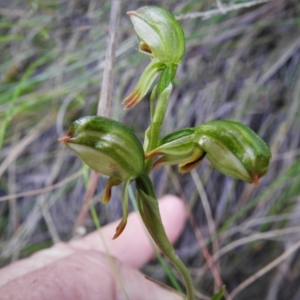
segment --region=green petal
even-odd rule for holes
[[[121,220],[118,226],[117,225],[115,236],[114,234],[113,239],[116,239],[123,231],[124,230],[127,223],[128,213],[128,188],[130,181],[130,180],[125,183],[124,184],[122,194],[122,201],[123,215]]]
[[[164,64],[157,62],[152,61],[146,68],[142,74],[138,82],[133,90],[122,102],[123,104],[127,104],[125,108],[126,109],[133,107],[135,105],[141,101],[144,96],[145,96],[152,85],[155,79],[159,73],[165,66]]]

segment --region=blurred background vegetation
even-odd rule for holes
[[[131,91],[148,62],[147,58],[137,52],[138,44],[132,25],[126,12],[147,4],[163,5],[178,17],[186,36],[186,54],[178,72],[177,80],[163,129],[163,135],[179,128],[194,126],[213,119],[232,119],[248,125],[268,143],[272,152],[270,170],[257,187],[224,176],[212,169],[207,161],[190,174],[180,175],[175,167],[161,168],[152,173],[158,197],[172,192],[182,197],[190,214],[183,234],[176,245],[176,251],[188,266],[193,277],[198,299],[209,299],[219,276],[226,286],[227,292],[237,299],[300,299],[300,112],[300,4],[298,0],[242,1],[201,0],[181,1],[132,1],[123,0],[117,47],[113,101],[111,109],[111,117],[125,123],[135,131],[141,140],[148,125],[149,100],[144,100],[131,110],[123,111],[121,100]],[[74,237],[73,228],[82,206],[90,172],[73,153],[58,143],[57,139],[65,133],[71,122],[82,116],[96,114],[103,71],[109,20],[110,2],[98,0],[0,0],[0,247],[0,267],[61,241],[67,241]],[[112,201],[106,206],[98,204],[106,179],[100,177],[93,200],[102,224],[115,220],[122,215],[119,189],[114,187]],[[162,282],[170,283],[158,262],[153,262],[142,270],[150,276]],[[94,230],[94,224],[88,213],[83,225],[87,232]],[[208,262],[209,258],[218,272],[212,273]],[[179,282],[182,278],[173,270]]]

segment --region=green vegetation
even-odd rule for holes
[[[189,2],[165,1],[161,4],[178,16],[187,40],[183,64],[179,66],[170,104],[162,130],[163,136],[175,130],[198,125],[213,119],[229,119],[246,124],[261,136],[271,148],[272,158],[269,171],[257,187],[220,175],[206,160],[191,174],[179,175],[176,167],[154,169],[154,184],[159,196],[168,193],[176,193],[184,199],[192,213],[182,237],[176,246],[178,254],[187,265],[192,275],[197,299],[205,299],[214,294],[214,284],[218,279],[212,273],[202,248],[206,245],[228,293],[239,299],[299,299],[299,259],[300,169],[299,159],[300,153],[300,38],[300,6],[297,1],[273,1],[228,11],[235,4],[223,0],[223,12],[214,13],[218,1]],[[34,1],[15,1],[0,3],[0,146],[0,261],[2,265],[61,240],[69,240],[73,234],[73,227],[79,213],[85,191],[84,179],[87,171],[78,159],[57,142],[72,122],[82,116],[96,114],[109,22],[109,2],[78,1],[74,2]],[[132,118],[132,112],[120,109],[122,100],[134,87],[148,62],[142,54],[137,54],[136,36],[126,12],[142,6],[145,2],[123,1],[118,40],[113,102],[111,109],[111,117],[126,124],[136,132],[141,140],[148,123],[149,100],[141,101],[135,109],[139,111]],[[121,196],[122,190],[117,187],[113,192],[111,203],[106,206],[95,205],[102,224],[122,216]],[[148,275],[162,281],[166,280],[154,265],[143,268]],[[94,199],[95,204],[101,197],[106,179],[100,178]],[[90,214],[84,224],[90,232],[95,228]],[[270,267],[272,262],[286,252],[289,256]],[[206,14],[189,18],[187,14],[201,12]],[[260,271],[261,276],[254,277]]]

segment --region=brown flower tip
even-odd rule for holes
[[[124,230],[126,226],[126,223],[128,222],[122,222],[122,220],[118,226],[117,225],[116,231],[112,239],[115,239],[121,235],[121,234]]]
[[[252,182],[256,188],[257,187],[259,186],[259,180],[261,176],[257,175],[254,175],[252,178]]]
[[[137,91],[134,91],[125,98],[122,102],[122,104],[128,103],[127,104],[124,109],[126,110],[127,109],[132,107],[138,103],[141,99],[141,95],[140,95],[139,91],[135,90]]]
[[[165,157],[162,157],[158,159],[153,165],[152,169],[153,169],[162,165],[167,161]]]
[[[60,138],[57,140],[64,143],[68,143],[70,141],[71,137],[69,136],[65,136]]]
[[[132,15],[137,15],[136,11],[129,11],[128,10],[127,15],[131,16]]]
[[[188,163],[184,164],[179,164],[179,168],[178,169],[181,174],[185,174],[191,171],[195,168],[201,163],[205,156],[205,155],[201,157],[200,157],[197,159]]]
[[[145,154],[145,159],[147,159],[151,158],[155,156],[161,155],[164,153],[160,153],[162,152],[156,150],[156,149],[153,150]]]

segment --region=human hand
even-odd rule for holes
[[[48,249],[40,251],[28,258],[12,264],[0,270],[0,291],[1,299],[54,299],[58,300],[63,299],[101,299],[105,300],[118,299],[130,299],[134,300],[147,299],[151,300],[162,299],[182,299],[181,295],[164,288],[146,279],[142,273],[137,270],[154,257],[153,249],[137,213],[129,214],[126,230],[116,240],[112,240],[118,221],[103,227],[102,234],[111,256],[115,257],[116,272],[113,268],[109,258],[105,253],[105,249],[98,232],[94,232],[80,239],[65,243],[60,243]],[[182,202],[174,196],[165,196],[160,201],[159,205],[164,226],[170,241],[174,242],[179,236],[184,226],[185,214]],[[115,275],[118,274],[126,292],[126,295]]]

